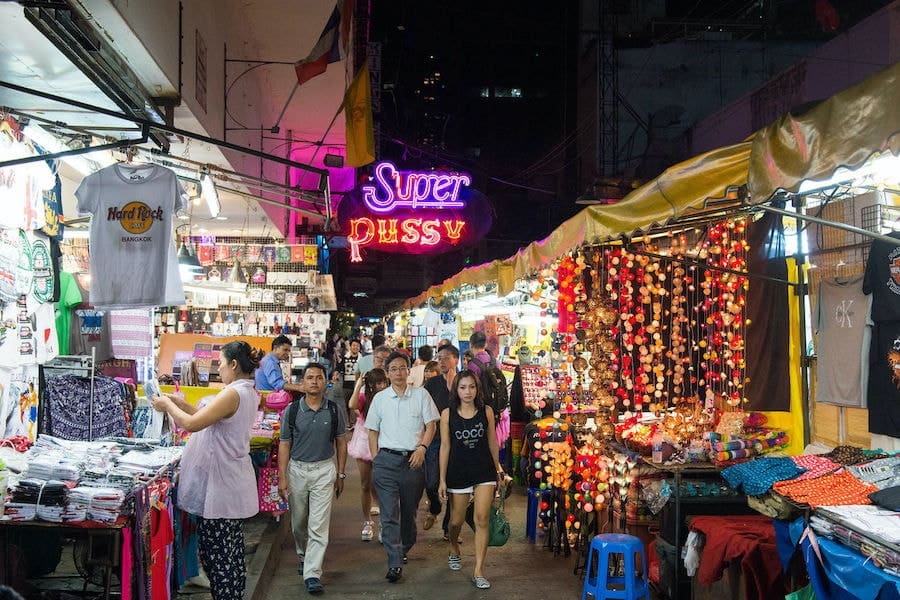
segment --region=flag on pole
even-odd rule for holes
[[[346,158],[346,166],[359,167],[375,161],[375,149],[370,78],[368,63],[364,63],[346,92],[343,104],[345,116]]]
[[[317,43],[307,57],[295,63],[295,69],[299,85],[326,71],[328,64],[341,61],[347,56],[350,39],[350,32],[352,20],[352,0],[337,0],[335,6]]]

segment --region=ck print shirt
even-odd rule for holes
[[[816,401],[846,406],[865,407],[864,393],[868,372],[868,351],[872,332],[867,324],[870,300],[862,291],[862,276],[852,278],[823,280],[820,284],[815,325],[817,336],[817,394]]]
[[[76,192],[78,213],[92,215],[90,243],[91,278],[90,301],[95,308],[132,308],[184,304],[185,298],[179,275],[172,229],[174,213],[186,206],[186,195],[173,171],[156,165],[132,165],[116,164],[101,170],[85,178]]]

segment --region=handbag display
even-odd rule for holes
[[[278,514],[288,510],[288,503],[282,500],[278,492],[278,474],[277,459],[273,451],[266,465],[259,470],[258,481],[258,488],[259,508],[260,512],[273,513]]]

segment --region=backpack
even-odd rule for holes
[[[299,401],[302,396],[297,396],[290,404],[287,409],[287,422],[289,429],[291,442],[293,443],[294,430],[297,413],[299,409]],[[332,443],[337,436],[338,425],[339,419],[338,420],[337,405],[333,402],[324,397],[323,400],[327,405],[331,418],[331,437]]]
[[[490,365],[486,365],[476,358],[469,359],[469,364],[473,363],[478,367],[481,374],[480,379],[481,388],[485,405],[490,406],[494,411],[495,415],[499,417],[500,413],[508,407],[509,403],[509,397],[506,378],[502,371],[496,365],[491,355]]]

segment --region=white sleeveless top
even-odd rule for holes
[[[225,389],[235,389],[239,396],[239,406],[234,414],[192,434],[185,448],[181,462],[181,473],[177,489],[178,505],[184,511],[209,519],[236,519],[249,518],[258,512],[257,486],[249,452],[251,429],[256,417],[259,402],[253,379],[240,379],[227,385]]]

